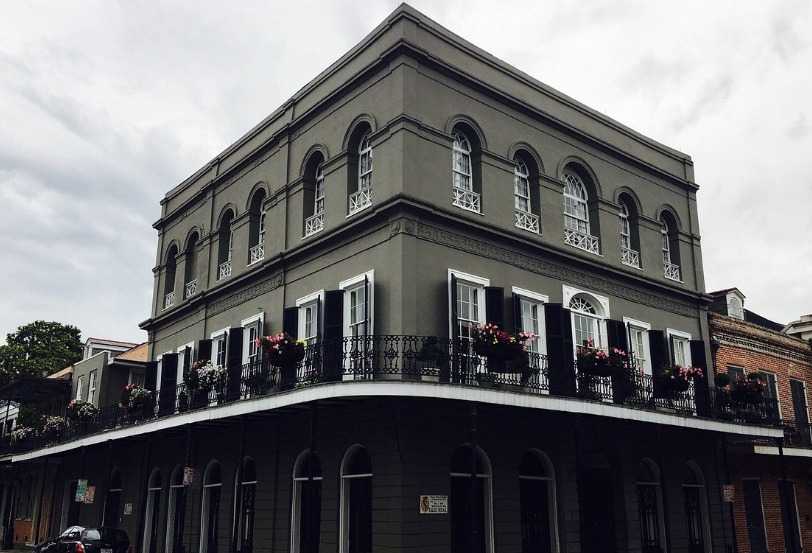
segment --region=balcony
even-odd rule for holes
[[[249,265],[252,265],[264,259],[264,244],[260,243],[249,248]]]
[[[313,235],[323,230],[325,221],[325,216],[323,211],[313,215],[309,217],[305,220],[305,230],[304,237],[308,237]]]
[[[190,389],[183,383],[162,388],[156,400],[136,410],[113,406],[102,409],[92,420],[78,424],[65,417],[57,430],[53,428],[11,443],[0,443],[0,453],[31,450],[72,440],[79,437],[147,422],[202,409],[212,409],[243,400],[260,398],[331,383],[354,386],[356,382],[398,382],[414,386],[426,385],[425,391],[458,390],[490,390],[515,394],[519,402],[527,403],[526,397],[554,397],[586,406],[600,405],[594,414],[605,414],[607,409],[626,408],[617,418],[630,418],[628,409],[641,410],[692,419],[775,426],[779,424],[776,400],[764,397],[747,401],[737,400],[726,390],[701,388],[701,392],[691,387],[685,392],[664,392],[657,379],[633,369],[610,377],[599,377],[578,372],[573,361],[568,361],[562,366],[550,366],[546,356],[531,352],[521,361],[510,362],[493,360],[471,354],[469,349],[446,338],[386,335],[342,339],[318,342],[306,346],[304,359],[294,366],[278,367],[262,361],[230,366],[212,387]]]
[[[456,187],[452,187],[452,205],[471,212],[481,213],[481,201],[480,194],[470,190]]]
[[[364,188],[366,189],[361,189],[349,196],[348,216],[353,215],[371,206],[373,197],[372,188]]]
[[[621,261],[623,265],[625,265],[636,268],[640,269],[640,257],[639,252],[630,248],[626,247],[621,247]]]
[[[218,280],[222,280],[227,278],[231,276],[232,272],[232,266],[231,259],[222,263],[218,267]]]
[[[175,293],[176,292],[172,291],[165,294],[164,303],[164,309],[166,309],[172,306],[175,302]]]
[[[185,289],[184,294],[185,300],[191,297],[197,293],[198,285],[198,279],[195,278],[185,284]]]
[[[681,275],[680,266],[669,262],[664,262],[664,275],[666,279],[672,280],[678,282],[682,282]]]
[[[514,210],[514,214],[513,218],[515,227],[538,234],[540,233],[539,217],[535,214],[519,210]]]
[[[566,228],[563,235],[564,243],[577,248],[600,256],[600,240],[598,237],[576,230]]]

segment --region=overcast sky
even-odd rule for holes
[[[0,22],[0,247],[0,333],[37,318],[74,323],[87,335],[140,341],[146,337],[136,325],[149,316],[157,236],[151,225],[159,216],[162,195],[236,139],[367,34],[397,5],[392,1],[322,3],[302,0],[294,2],[6,2]],[[809,0],[685,2],[626,1],[430,2],[416,0],[413,5],[460,35],[546,83],[645,134],[691,155],[695,164],[707,289],[737,286],[747,295],[747,307],[782,323],[812,311],[812,43],[812,11]]]

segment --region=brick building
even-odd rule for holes
[[[808,387],[812,379],[812,348],[806,341],[782,333],[783,326],[743,308],[744,296],[735,288],[712,293],[714,300],[709,320],[714,366],[717,374],[727,374],[733,382],[755,374],[759,376],[767,396],[776,399],[780,418],[785,428],[785,440],[766,441],[726,440],[726,467],[731,483],[735,486],[734,521],[739,553],[760,553],[766,551],[802,551],[812,545],[812,454],[808,406]],[[786,481],[785,509],[782,509],[781,481]]]

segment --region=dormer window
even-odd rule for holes
[[[730,317],[742,320],[744,319],[743,299],[733,291],[727,295],[727,313]]]

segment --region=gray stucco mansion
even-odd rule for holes
[[[733,544],[729,503],[723,502],[725,440],[775,439],[784,434],[771,423],[771,409],[736,410],[713,387],[697,204],[692,159],[573,100],[472,45],[404,4],[359,43],[229,148],[174,188],[161,200],[152,315],[142,326],[149,334],[150,360],[144,382],[158,394],[154,415],[131,424],[118,418],[105,432],[87,433],[79,444],[44,445],[12,458],[17,464],[58,457],[57,481],[98,480],[97,503],[73,509],[56,483],[53,528],[79,522],[121,525],[143,553],[222,553],[517,552],[724,552]],[[470,348],[474,331],[487,322],[511,332],[529,331],[526,365],[495,364]],[[267,366],[255,338],[284,330],[305,343],[305,358],[290,375]],[[193,362],[208,359],[227,370],[220,390],[190,407],[183,380]],[[575,361],[587,346],[628,351],[633,370],[623,376],[586,374]],[[677,393],[661,393],[663,370],[674,366],[703,368],[705,376]]]

